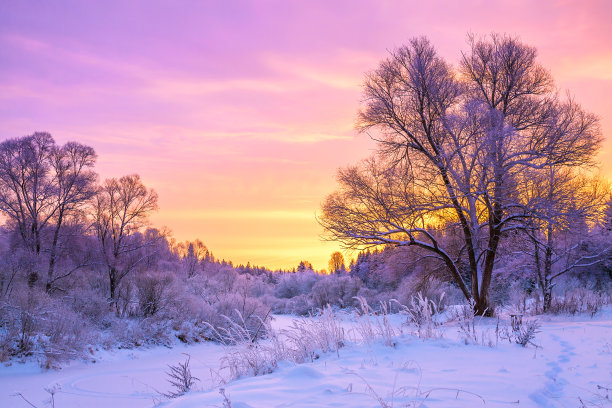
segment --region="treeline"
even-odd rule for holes
[[[146,344],[171,344],[178,339],[185,342],[215,340],[221,331],[233,322],[255,332],[260,330],[260,321],[273,312],[305,314],[328,303],[338,304],[337,293],[329,290],[328,279],[315,272],[309,262],[303,261],[289,273],[249,265],[238,265],[217,259],[201,240],[176,242],[168,231],[151,227],[148,217],[157,207],[158,195],[146,186],[137,174],[100,181],[95,171],[96,154],[93,148],[73,141],[59,146],[49,133],[36,133],[29,136],[6,140],[0,143],[0,211],[3,221],[0,231],[0,360],[18,357],[35,356],[43,365],[52,366],[63,360],[86,356],[88,350],[98,347],[133,347]],[[348,305],[360,286],[356,278],[339,277],[343,289],[342,305]]]

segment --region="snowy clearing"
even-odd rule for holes
[[[595,317],[538,317],[541,326],[535,340],[539,347],[523,347],[495,337],[495,319],[486,319],[476,327],[480,344],[465,344],[455,324],[443,325],[443,338],[423,340],[409,334],[411,327],[403,327],[394,347],[384,346],[381,341],[370,344],[358,341],[356,317],[345,315],[341,323],[351,341],[337,353],[328,353],[312,362],[297,364],[283,363],[271,374],[232,381],[223,387],[234,408],[255,407],[479,407],[584,407],[612,406],[609,396],[612,385],[612,309],[608,308]],[[43,371],[33,362],[4,365],[0,368],[0,407],[29,407],[15,392],[20,392],[37,407],[48,405],[49,395],[44,389],[58,385],[60,389],[55,396],[55,407],[102,407],[125,408],[151,407],[158,403],[167,408],[222,407],[223,399],[219,392],[219,379],[228,375],[220,367],[220,360],[227,349],[222,346],[210,343],[197,345],[96,353],[96,363],[76,362],[58,371]],[[192,373],[201,380],[193,392],[169,401],[159,395],[170,390],[167,378],[168,365],[186,360],[185,352],[190,355]],[[273,327],[284,328],[291,326],[292,317],[277,316]],[[392,314],[390,321],[399,331],[402,318]],[[497,346],[488,347],[489,341],[498,342]]]

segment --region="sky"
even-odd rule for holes
[[[493,32],[510,34],[537,48],[540,63],[551,71],[561,92],[569,91],[584,108],[600,116],[605,141],[600,157],[604,175],[612,175],[612,22],[612,1],[500,1],[486,0],[448,1],[325,1],[266,1],[53,1],[1,0],[0,5],[0,140],[48,130],[59,144],[72,140],[93,146],[99,155],[96,168],[102,179],[138,172],[146,185],[158,191],[160,209],[151,219],[155,227],[167,226],[178,241],[201,239],[217,258],[275,268],[293,268],[302,260],[309,260],[317,270],[325,268],[332,252],[341,248],[336,243],[321,241],[322,229],[315,219],[326,196],[336,188],[336,170],[371,155],[376,146],[367,136],[354,131],[363,78],[392,50],[416,36],[427,36],[446,59],[455,65],[466,46],[467,33],[483,35]]]

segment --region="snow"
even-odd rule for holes
[[[495,348],[480,344],[464,344],[455,325],[445,325],[443,338],[422,340],[409,334],[410,329],[405,327],[392,348],[378,342],[363,342],[355,336],[348,336],[352,341],[338,352],[325,355],[311,363],[299,364],[282,363],[272,374],[235,380],[223,386],[234,408],[259,407],[399,407],[408,406],[439,407],[551,407],[612,406],[612,400],[606,399],[607,389],[612,388],[612,308],[593,318],[586,316],[566,318],[540,318],[541,327],[535,341],[540,347],[522,347],[501,339]],[[0,368],[0,407],[28,407],[24,401],[12,394],[20,392],[36,405],[42,407],[50,395],[43,389],[58,384],[62,389],[55,395],[55,406],[59,408],[76,407],[151,407],[157,403],[166,408],[223,407],[223,398],[219,392],[219,376],[226,375],[218,366],[225,349],[219,345],[209,343],[198,345],[95,353],[96,363],[77,362],[58,371],[43,371],[34,363],[5,365]],[[166,373],[168,365],[184,361],[185,353],[190,354],[192,374],[201,379],[197,389],[180,398],[169,400],[160,397],[160,393],[169,391]],[[494,340],[495,319],[485,319],[478,327],[480,333]],[[286,328],[291,325],[292,317],[276,316],[274,328]],[[349,332],[357,323],[354,317],[344,316],[343,326]],[[392,315],[392,323],[399,325],[402,318]]]
[[[214,370],[218,368],[218,362],[223,352],[221,347],[212,343],[189,346],[179,345],[172,348],[158,347],[150,349],[122,350],[95,353],[96,362],[75,362],[59,370],[43,370],[34,361],[25,364],[15,363],[0,368],[0,407],[25,407],[29,406],[20,397],[12,395],[20,391],[31,403],[43,408],[50,395],[44,390],[57,384],[62,388],[55,396],[55,403],[57,408],[76,407],[101,408],[105,407],[122,408],[149,408],[161,400],[160,394],[169,391],[166,375],[169,363],[174,365],[185,360],[184,352],[190,355],[193,375],[209,384],[213,383]]]

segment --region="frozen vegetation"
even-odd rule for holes
[[[398,313],[389,315],[362,307],[352,312],[327,309],[319,316],[300,318],[288,315],[273,316],[264,339],[252,344],[239,329],[233,337],[240,342],[212,343],[187,346],[174,343],[172,348],[154,347],[149,349],[97,351],[86,361],[72,362],[60,370],[41,371],[33,362],[6,364],[0,369],[0,400],[3,406],[29,407],[19,394],[38,407],[48,406],[52,391],[55,407],[151,407],[158,404],[164,407],[230,406],[235,407],[464,407],[468,406],[591,407],[610,406],[609,392],[612,387],[612,310],[608,305],[594,314],[582,313],[571,316],[524,316],[521,328],[516,332],[512,329],[508,311],[499,312],[499,318],[474,318],[464,306],[450,307],[431,317],[432,308],[417,300],[414,305]],[[191,389],[183,395],[179,387],[170,384],[170,368],[186,364],[191,376],[196,378]],[[524,346],[518,343],[530,322],[537,322],[535,331]]]

